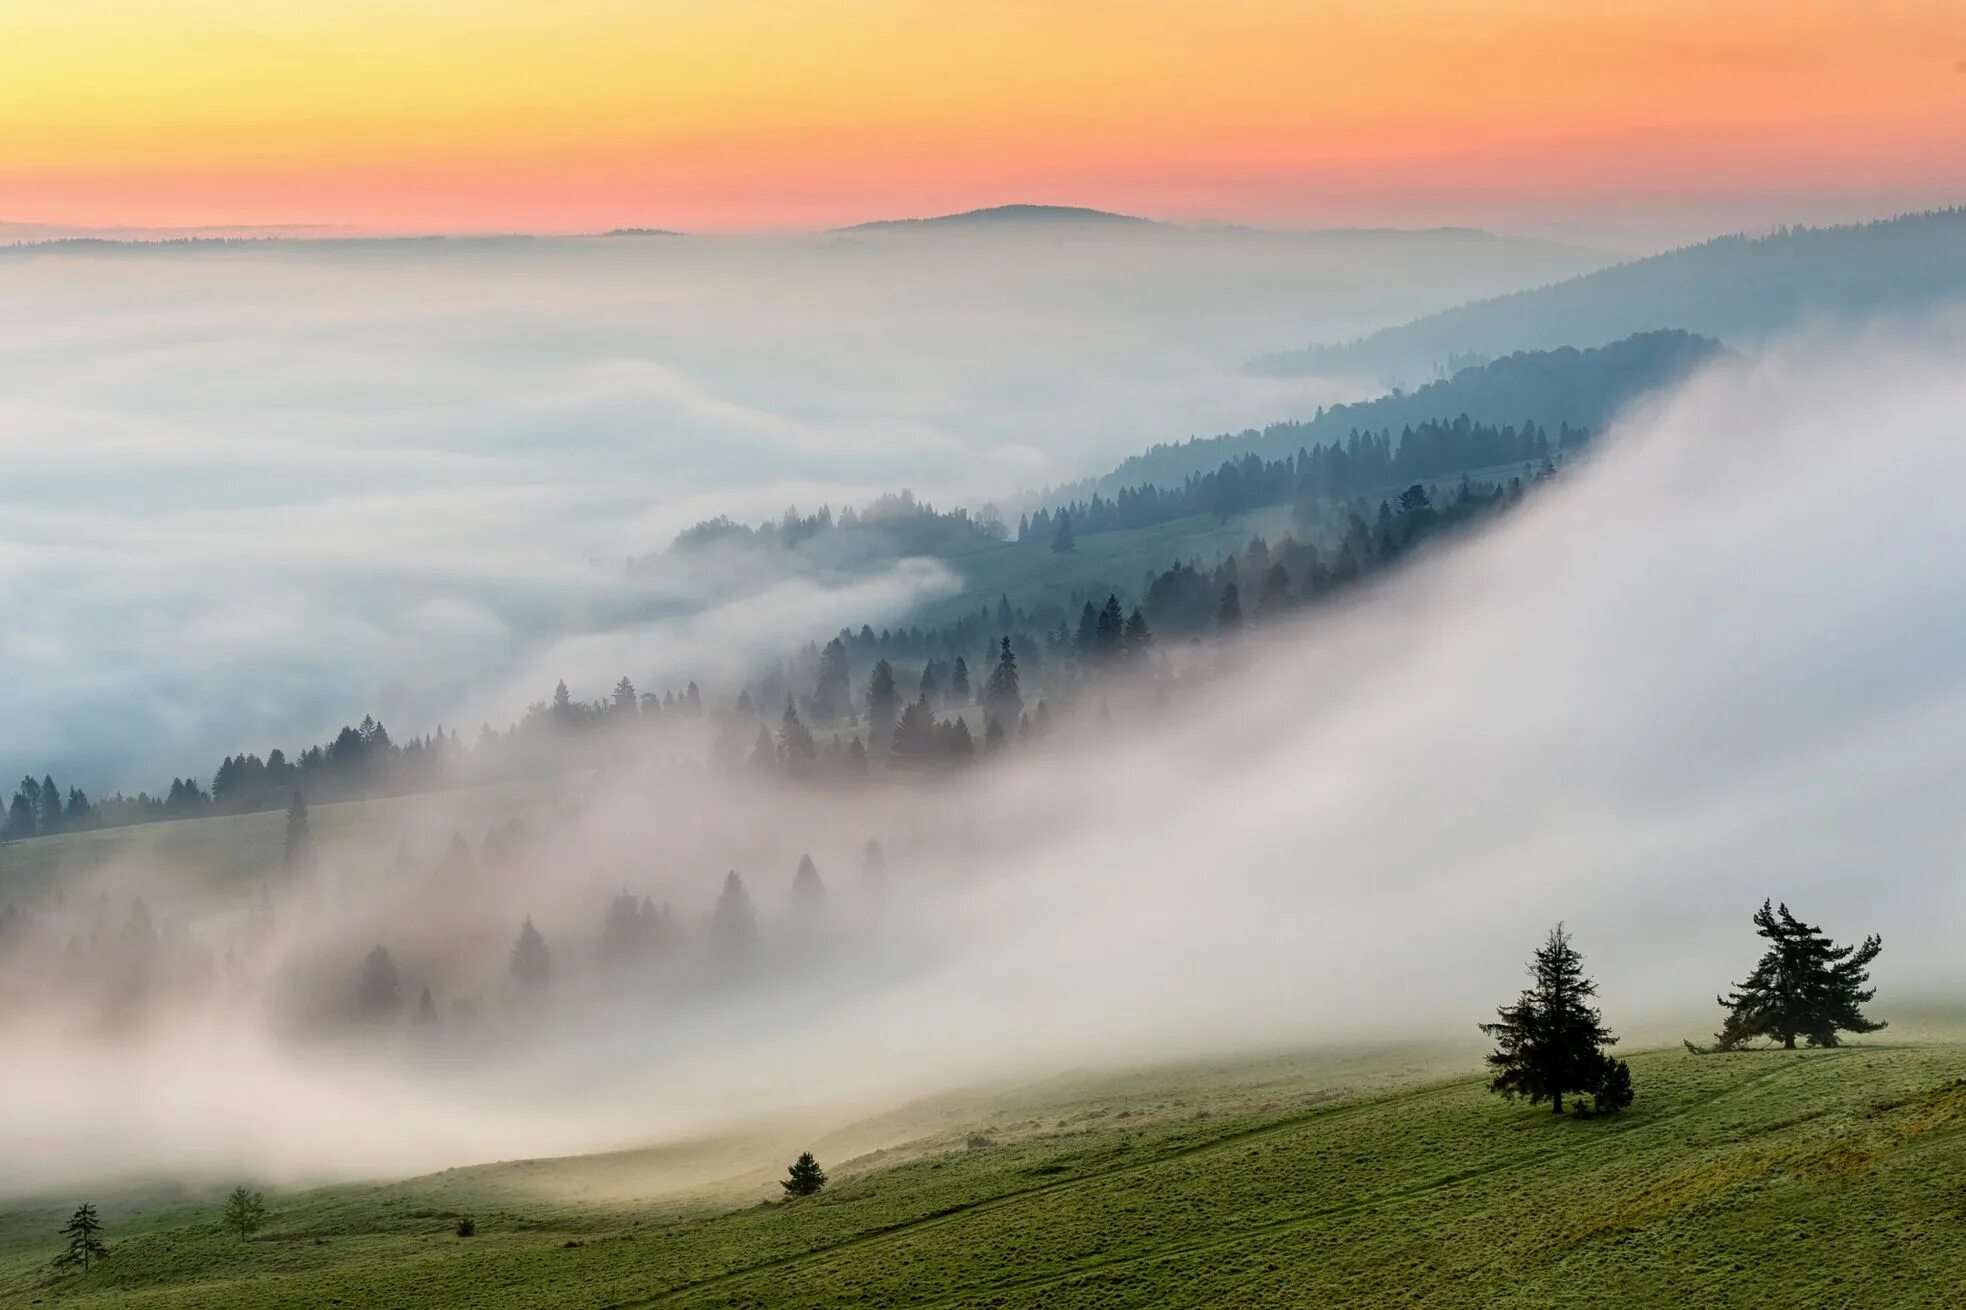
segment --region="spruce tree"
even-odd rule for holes
[[[812,707],[817,722],[828,722],[844,716],[848,710],[851,698],[849,662],[845,644],[836,636],[822,649]]]
[[[1583,975],[1581,958],[1560,922],[1550,933],[1529,966],[1533,984],[1513,1004],[1498,1009],[1498,1021],[1478,1026],[1497,1041],[1497,1049],[1485,1058],[1495,1072],[1489,1088],[1508,1099],[1524,1095],[1533,1105],[1549,1099],[1554,1113],[1562,1113],[1565,1092],[1597,1092],[1604,1086],[1610,1063],[1602,1049],[1618,1040],[1601,1025],[1599,1011],[1588,1003],[1596,991],[1595,983]]]
[[[756,938],[756,917],[747,892],[735,870],[728,872],[712,914],[711,937],[717,949],[729,955],[743,954],[754,945]]]
[[[825,898],[824,887],[810,853],[802,855],[796,869],[791,890],[791,897],[794,914],[800,918],[809,921],[817,918],[823,913]]]
[[[931,761],[939,755],[939,742],[934,714],[925,699],[918,699],[907,706],[903,711],[892,740],[890,756],[894,763],[905,765],[920,765]]]
[[[875,664],[870,676],[867,694],[868,748],[878,754],[891,738],[900,709],[900,700],[891,664],[884,658]]]
[[[545,987],[550,977],[550,953],[544,940],[528,914],[524,919],[511,952],[510,964],[511,972],[520,985],[528,990],[537,991]]]
[[[1018,668],[1010,637],[1006,634],[1001,637],[999,656],[986,685],[984,700],[986,724],[995,725],[1015,723],[1023,708]]]
[[[1151,630],[1141,608],[1136,606],[1127,620],[1123,635],[1123,651],[1129,659],[1143,657],[1150,651],[1153,641]]]
[[[380,1019],[395,1011],[401,1003],[400,976],[387,949],[378,943],[366,957],[358,979],[356,998],[358,1011],[367,1019]]]
[[[1217,615],[1217,625],[1219,633],[1225,637],[1233,637],[1239,634],[1242,628],[1243,620],[1237,585],[1228,583],[1222,593]]]
[[[1798,1037],[1814,1048],[1838,1046],[1837,1030],[1859,1033],[1878,1031],[1886,1024],[1868,1019],[1859,1008],[1873,998],[1875,989],[1868,987],[1868,967],[1881,950],[1881,939],[1874,933],[1857,946],[1836,946],[1820,929],[1797,920],[1785,904],[1775,907],[1766,901],[1753,917],[1757,934],[1771,943],[1749,977],[1717,1002],[1729,1012],[1722,1030],[1716,1037],[1717,1050],[1736,1050],[1757,1037],[1767,1037],[1792,1050]]]
[[[237,1232],[242,1243],[252,1233],[258,1230],[265,1222],[266,1210],[262,1194],[256,1191],[250,1192],[241,1184],[228,1196],[223,1212],[223,1218],[226,1228]]]
[[[948,693],[948,703],[957,706],[967,705],[972,700],[972,690],[966,660],[961,656],[956,656],[950,678]]]
[[[779,757],[788,770],[795,773],[804,772],[816,758],[816,744],[810,729],[801,721],[791,700],[788,698],[781,721],[777,744]]]
[[[1106,663],[1116,662],[1123,649],[1125,620],[1116,594],[1109,594],[1108,599],[1098,613],[1095,626],[1095,652],[1100,661]]]
[[[1057,528],[1050,548],[1055,553],[1069,552],[1075,550],[1075,541],[1069,513],[1061,511],[1057,519]]]
[[[827,1176],[810,1151],[802,1153],[788,1169],[788,1177],[781,1181],[781,1186],[788,1197],[795,1198],[813,1195],[822,1189],[828,1181]]]
[[[86,1275],[93,1261],[106,1258],[110,1251],[100,1238],[103,1228],[93,1204],[85,1202],[78,1207],[59,1234],[68,1239],[63,1251],[55,1258],[54,1264],[59,1270],[79,1265]]]

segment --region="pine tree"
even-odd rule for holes
[[[1597,1092],[1604,1086],[1609,1062],[1601,1049],[1618,1040],[1600,1024],[1600,1013],[1588,1003],[1597,988],[1582,972],[1581,959],[1560,922],[1550,933],[1529,966],[1533,982],[1512,1005],[1499,1009],[1497,1022],[1478,1025],[1483,1032],[1496,1039],[1498,1048],[1485,1059],[1495,1071],[1489,1088],[1508,1099],[1524,1095],[1533,1105],[1550,1099],[1554,1113],[1560,1113],[1565,1092]]]
[[[241,1184],[227,1198],[223,1212],[223,1218],[226,1228],[237,1232],[242,1243],[251,1234],[263,1226],[266,1216],[266,1209],[262,1194],[256,1191],[250,1192]]]
[[[545,987],[550,977],[550,955],[547,945],[528,914],[524,919],[511,952],[510,965],[511,972],[520,985],[528,990],[537,991]]]
[[[900,700],[891,664],[884,658],[875,664],[870,676],[867,694],[868,748],[877,754],[891,739],[900,707]]]
[[[1006,634],[1000,638],[999,657],[986,685],[984,700],[986,725],[998,725],[1015,722],[1023,709],[1018,668],[1010,637]]]
[[[1116,594],[1110,594],[1098,613],[1095,630],[1095,652],[1101,663],[1115,663],[1123,651],[1125,619]]]
[[[1141,607],[1136,606],[1126,623],[1123,635],[1123,651],[1128,658],[1136,659],[1145,656],[1151,649],[1154,639]]]
[[[824,887],[810,853],[802,855],[795,872],[791,890],[792,907],[795,915],[806,920],[816,919],[823,913],[825,898]]]
[[[282,859],[282,869],[294,872],[306,872],[314,866],[315,855],[308,812],[302,795],[296,790],[287,811],[285,840]]]
[[[733,870],[728,872],[712,914],[711,935],[714,944],[726,954],[737,955],[749,950],[756,941],[756,917],[750,899],[741,879]]]
[[[893,736],[890,757],[898,765],[921,765],[930,762],[940,754],[935,715],[925,699],[917,699],[904,709]]]
[[[43,778],[40,794],[40,806],[37,818],[39,832],[45,835],[60,831],[63,824],[62,794],[49,774]]]
[[[1069,552],[1075,550],[1075,541],[1069,513],[1061,511],[1057,518],[1057,528],[1050,548],[1055,553]]]
[[[356,995],[357,1008],[364,1017],[377,1020],[395,1011],[401,1003],[400,977],[388,950],[378,943],[367,956],[359,976]]]
[[[811,1152],[807,1151],[802,1153],[788,1169],[788,1177],[780,1182],[788,1198],[796,1198],[813,1195],[822,1189],[828,1181],[827,1176]]]
[[[778,756],[790,772],[804,772],[816,757],[816,744],[810,729],[801,721],[791,700],[787,698],[777,742]]]
[[[836,636],[822,649],[812,707],[817,722],[828,722],[844,716],[849,709],[851,697],[849,660],[844,643]]]
[[[961,656],[957,656],[950,677],[948,696],[948,703],[955,706],[967,705],[972,700],[972,690],[966,660]]]
[[[637,712],[638,698],[633,683],[624,675],[617,683],[613,696],[613,710],[617,715],[632,716]]]
[[[1238,590],[1234,583],[1228,583],[1222,593],[1217,615],[1217,625],[1219,633],[1225,637],[1234,637],[1240,633],[1243,621]]]
[[[68,1240],[63,1250],[54,1260],[56,1268],[70,1268],[79,1264],[86,1275],[93,1261],[106,1258],[110,1251],[100,1238],[103,1228],[93,1203],[81,1204],[60,1232]]]
[[[1797,920],[1784,904],[1774,908],[1767,900],[1752,918],[1758,935],[1771,943],[1749,978],[1717,1002],[1728,1011],[1723,1030],[1716,1037],[1718,1050],[1736,1050],[1757,1037],[1767,1037],[1792,1050],[1799,1036],[1814,1048],[1838,1046],[1838,1029],[1861,1034],[1876,1031],[1886,1026],[1863,1015],[1859,1007],[1873,999],[1874,989],[1868,987],[1868,966],[1881,951],[1881,939],[1874,933],[1857,946],[1836,946],[1820,929]]]

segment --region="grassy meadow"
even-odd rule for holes
[[[54,1276],[47,1267],[70,1197],[0,1206],[0,1304],[73,1306],[914,1307],[1457,1305],[1956,1305],[1966,1300],[1966,1045],[1957,1029],[1893,1029],[1845,1049],[1704,1056],[1659,1049],[1631,1056],[1639,1101],[1619,1117],[1583,1121],[1492,1098],[1462,1053],[1382,1051],[1068,1077],[937,1100],[827,1134],[767,1126],[714,1141],[617,1155],[483,1165],[415,1179],[269,1195],[270,1224],[247,1242],[218,1228],[218,1195],[154,1189],[100,1196],[113,1255],[90,1275]],[[772,1177],[801,1145],[813,1146],[835,1181],[815,1198],[777,1202]]]

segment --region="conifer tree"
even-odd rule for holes
[[[810,1151],[802,1153],[788,1169],[788,1177],[780,1182],[788,1198],[796,1198],[813,1195],[822,1189],[828,1181],[827,1176]]]
[[[1115,663],[1122,652],[1125,620],[1116,594],[1109,594],[1108,599],[1098,613],[1095,625],[1095,653],[1102,663]]]
[[[712,914],[711,937],[718,949],[729,955],[737,955],[749,950],[756,941],[756,917],[750,899],[741,879],[734,870],[728,872]]]
[[[1611,1063],[1601,1050],[1618,1040],[1601,1025],[1599,1011],[1588,1003],[1596,991],[1595,983],[1583,975],[1581,958],[1560,922],[1550,933],[1530,964],[1532,983],[1513,1004],[1499,1009],[1497,1022],[1478,1025],[1483,1032],[1496,1039],[1497,1047],[1485,1060],[1495,1071],[1489,1088],[1508,1099],[1524,1095],[1533,1105],[1550,1099],[1554,1113],[1561,1113],[1565,1092],[1597,1092],[1604,1086]]]
[[[809,920],[818,918],[823,913],[825,897],[824,887],[811,856],[807,853],[802,855],[795,872],[791,890],[791,900],[794,913],[800,918]]]
[[[935,716],[926,699],[917,699],[904,709],[895,731],[890,754],[894,763],[906,765],[921,765],[932,761],[940,753]]]
[[[612,708],[617,715],[631,716],[637,712],[638,698],[633,683],[624,675],[618,682],[614,691]]]
[[[844,716],[850,705],[851,696],[849,660],[845,646],[840,637],[835,637],[822,649],[812,707],[817,722],[828,722]]]
[[[810,729],[800,720],[792,701],[788,698],[782,718],[777,742],[779,758],[791,772],[804,772],[816,757],[816,744]]]
[[[85,1203],[78,1207],[59,1234],[68,1239],[62,1251],[54,1260],[55,1267],[63,1269],[80,1265],[85,1275],[93,1262],[107,1257],[109,1250],[100,1238],[103,1228],[93,1203]]]
[[[1217,625],[1219,633],[1224,637],[1234,637],[1240,633],[1243,621],[1237,586],[1233,583],[1228,583],[1222,593],[1217,615]]]
[[[950,678],[948,693],[948,703],[957,706],[967,705],[972,700],[972,690],[966,660],[961,656],[956,656]]]
[[[1009,635],[1005,633],[1000,640],[999,657],[986,685],[984,700],[986,724],[995,725],[1014,723],[1022,712],[1023,706],[1017,662]]]
[[[1061,511],[1057,518],[1057,527],[1050,548],[1055,553],[1069,552],[1075,550],[1075,541],[1069,512]]]
[[[366,1018],[380,1019],[395,1011],[401,1003],[400,978],[393,960],[385,947],[379,944],[367,955],[359,976],[356,997],[358,1011]]]
[[[547,945],[528,914],[524,919],[511,952],[510,967],[514,977],[522,987],[534,991],[543,989],[550,978],[550,955]]]
[[[223,1212],[223,1218],[226,1228],[237,1232],[242,1243],[252,1233],[258,1230],[265,1223],[266,1209],[262,1194],[256,1191],[250,1192],[241,1184],[227,1198]]]
[[[1729,1012],[1722,1030],[1716,1037],[1717,1050],[1737,1050],[1756,1037],[1767,1037],[1793,1050],[1799,1037],[1812,1047],[1838,1046],[1837,1030],[1859,1033],[1878,1031],[1886,1024],[1868,1019],[1859,1008],[1873,998],[1875,989],[1868,987],[1868,967],[1881,950],[1881,939],[1874,933],[1857,946],[1836,946],[1820,929],[1797,920],[1784,904],[1774,907],[1767,900],[1752,918],[1758,935],[1771,943],[1749,978],[1717,1002]]]
[[[868,748],[876,754],[891,740],[900,707],[900,700],[891,664],[885,659],[881,659],[875,665],[870,675],[867,693]]]
[[[1151,650],[1153,639],[1148,623],[1141,608],[1136,606],[1126,623],[1123,635],[1122,644],[1125,655],[1130,658],[1142,658]]]

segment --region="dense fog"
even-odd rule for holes
[[[230,750],[293,747],[373,712],[402,733],[503,721],[575,669],[561,643],[608,639],[641,650],[640,676],[678,681],[761,653],[730,630],[750,624],[779,642],[895,614],[945,581],[914,569],[852,579],[878,594],[828,597],[828,578],[719,619],[721,604],[786,579],[672,570],[625,578],[624,561],[664,550],[683,526],[721,513],[746,522],[910,489],[944,507],[981,505],[1103,469],[1149,443],[1311,414],[1320,403],[1377,392],[1371,378],[1261,380],[1240,373],[1249,355],[1307,339],[1345,338],[1480,294],[1540,283],[1607,262],[1575,248],[1461,232],[1276,234],[1096,220],[758,238],[664,237],[17,247],[0,256],[0,596],[16,616],[0,640],[0,766],[99,788],[153,788]]]
[[[622,749],[619,760],[493,808],[457,795],[405,807],[400,829],[324,844],[318,869],[219,887],[139,865],[113,868],[35,904],[35,951],[5,957],[0,1148],[14,1186],[128,1168],[233,1171],[282,1180],[358,1175],[666,1140],[796,1106],[844,1116],[983,1076],[1287,1043],[1463,1038],[1519,985],[1522,959],[1552,921],[1566,919],[1600,984],[1606,1021],[1638,1042],[1704,1035],[1720,1018],[1709,999],[1752,962],[1751,909],[1772,895],[1845,941],[1880,931],[1877,1016],[1966,983],[1955,941],[1963,910],[1966,581],[1966,391],[1946,324],[1922,324],[1793,345],[1714,369],[1642,411],[1504,519],[1297,625],[1180,653],[1195,673],[1172,698],[1122,683],[1084,688],[1049,737],[1017,742],[971,768],[842,791],[704,767],[711,725]],[[365,960],[380,944],[397,974],[398,1003],[362,1013]],[[550,951],[550,975],[529,986],[512,956],[527,915]],[[755,927],[717,902],[728,870],[741,875]],[[824,893],[794,879],[809,852]],[[626,949],[641,923],[657,946]]]

